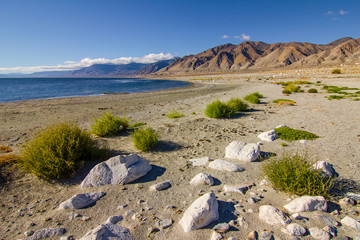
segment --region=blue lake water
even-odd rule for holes
[[[180,81],[164,80],[158,80],[134,78],[0,78],[0,102],[9,102],[34,99],[43,99],[64,97],[85,96],[99,95],[109,93],[131,93],[146,92],[179,87],[190,85],[190,83]]]

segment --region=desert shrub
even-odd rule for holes
[[[275,131],[277,132],[278,138],[287,141],[306,140],[313,140],[318,138],[320,137],[312,133],[306,131],[294,129],[287,127],[279,127],[281,128],[276,128]]]
[[[290,92],[290,93],[295,92],[299,92],[300,88],[300,86],[292,85],[294,84],[290,84],[283,89],[286,90]]]
[[[245,100],[253,104],[258,104],[260,103],[260,99],[258,95],[255,93],[247,95],[244,97],[244,101]]]
[[[246,111],[248,108],[248,104],[247,104],[240,99],[238,98],[233,98],[227,102],[226,105],[226,114],[224,114],[228,117],[231,117],[237,113],[240,112]]]
[[[331,95],[327,97],[329,98],[327,99],[331,100],[334,99],[339,100],[344,98],[344,96],[340,95]]]
[[[180,118],[184,116],[185,115],[180,112],[175,110],[171,112],[166,115],[168,118],[172,119],[176,118]]]
[[[1,155],[0,158],[0,167],[1,167],[7,164],[13,164],[18,162],[20,158],[20,155],[11,154],[7,154],[5,155]]]
[[[295,101],[288,99],[275,99],[277,100],[273,100],[273,103],[285,102],[289,102],[290,103],[295,104]]]
[[[285,143],[281,143],[282,148],[283,147],[287,147],[289,145]]]
[[[208,105],[207,106],[205,111],[205,115],[211,118],[220,118],[225,116],[227,111],[227,107],[225,103],[224,103],[219,100],[213,102]]]
[[[341,74],[341,70],[339,69],[333,69],[331,73],[334,74]]]
[[[33,174],[38,177],[47,180],[64,178],[72,176],[77,169],[81,167],[84,161],[94,160],[100,158],[105,157],[107,152],[105,148],[100,148],[94,140],[92,140],[89,133],[81,129],[73,123],[61,123],[45,128],[41,131],[30,141],[24,145],[20,152],[21,156],[19,163],[20,167],[26,171]]]
[[[128,129],[131,129],[138,128],[138,127],[146,125],[148,123],[142,122],[139,122],[135,123],[129,126]]]
[[[289,105],[293,106],[294,104],[294,102],[284,101],[279,101],[277,104],[277,106]]]
[[[115,135],[124,130],[128,128],[129,124],[129,119],[127,118],[121,118],[117,116],[115,116],[110,113],[104,113],[103,115],[98,118],[94,118],[93,122],[90,126],[92,133],[100,137],[107,136]]]
[[[5,153],[12,152],[12,149],[8,146],[0,146],[0,153]]]
[[[131,134],[132,139],[134,143],[134,146],[141,151],[145,152],[150,150],[157,145],[159,137],[160,137],[158,133],[152,129],[150,128],[146,128],[144,129],[135,129]]]
[[[287,193],[299,195],[323,196],[329,198],[330,191],[333,185],[333,180],[330,178],[322,176],[321,170],[314,170],[312,167],[313,163],[307,160],[307,158],[298,154],[292,155],[284,153],[283,156],[273,158],[268,161],[263,163],[262,168],[264,174],[274,189],[282,191]]]
[[[308,93],[318,93],[317,89],[312,88],[308,90]]]
[[[288,95],[292,93],[288,90],[283,90],[282,93],[286,95]]]

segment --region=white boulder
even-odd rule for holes
[[[127,156],[123,155],[114,157],[106,161],[102,162],[98,164],[93,168],[82,182],[80,186],[83,188],[92,187],[96,187],[109,184],[124,184],[129,183],[147,174],[152,168],[150,164],[139,156],[134,154]]]
[[[249,189],[254,185],[250,183],[249,184],[235,185],[229,185],[225,184],[223,187],[223,191],[226,192],[234,192],[244,194],[246,193],[248,189]]]
[[[341,220],[341,223],[346,226],[350,227],[360,232],[360,222],[359,222],[352,218],[348,216],[347,216]]]
[[[314,228],[309,228],[310,235],[314,238],[320,240],[330,240],[332,236],[331,235],[329,232],[327,232],[324,230],[317,227],[312,227]]]
[[[292,220],[283,212],[280,210],[272,206],[268,205],[264,205],[259,208],[259,219],[265,222],[270,225],[275,225],[280,224],[285,225],[290,224]]]
[[[209,165],[210,168],[218,170],[233,172],[241,172],[245,170],[245,169],[235,164],[224,160],[219,159],[217,160],[212,161]]]
[[[208,193],[195,200],[189,208],[185,211],[183,216],[179,222],[185,232],[189,232],[189,231],[198,229],[206,226],[212,222],[219,219],[218,204],[217,200],[214,193]]]
[[[327,210],[327,202],[324,197],[320,196],[302,196],[304,197],[300,197],[293,200],[288,204],[284,206],[285,209],[291,213],[301,212],[305,212],[314,211],[318,210],[326,212]]]
[[[286,226],[286,229],[281,230],[287,234],[293,236],[304,236],[306,234],[307,230],[299,224],[297,223],[292,223]]]
[[[107,193],[104,192],[97,192],[93,193],[89,193],[77,194],[72,197],[69,199],[63,202],[59,205],[59,209],[79,209],[84,208],[89,206],[97,201]]]
[[[210,185],[210,186],[214,185],[214,181],[213,177],[209,174],[205,173],[200,173],[195,176],[195,177],[191,179],[190,184],[193,185]]]
[[[251,162],[257,160],[258,157],[260,152],[260,147],[258,144],[252,143],[247,143],[235,141],[234,141],[228,145],[225,149],[225,158],[237,159],[242,161]]]
[[[278,138],[277,133],[275,130],[269,130],[271,131],[264,132],[258,135],[257,137],[264,141],[271,142],[277,139]]]
[[[160,191],[165,190],[171,187],[171,185],[169,181],[165,181],[165,182],[160,183],[150,186],[150,190],[153,191]]]
[[[130,235],[130,231],[127,228],[113,224],[103,224],[93,229],[87,233],[81,238],[78,240],[92,240],[97,239],[101,240],[110,239],[133,240],[135,239]]]
[[[322,174],[331,177],[333,177],[336,173],[335,168],[334,170],[333,165],[327,162],[323,161],[317,161],[313,166],[314,169],[317,170],[322,170]]]

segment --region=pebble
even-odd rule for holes
[[[25,236],[30,236],[34,234],[34,231],[33,230],[30,230],[25,232],[24,233]]]
[[[268,231],[264,231],[260,233],[259,236],[259,240],[274,240],[274,238],[272,234],[270,234],[272,233]]]
[[[173,220],[171,219],[165,219],[161,221],[159,221],[156,223],[156,227],[160,228],[165,229],[171,226],[172,226],[173,222]]]
[[[219,240],[223,239],[222,235],[216,232],[213,232],[212,237],[211,235],[211,240]]]
[[[254,230],[250,232],[247,237],[247,240],[257,240],[258,238],[258,233]]]
[[[218,233],[225,233],[229,230],[230,226],[229,224],[225,223],[220,223],[213,227],[213,230],[217,232]]]

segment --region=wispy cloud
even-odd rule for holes
[[[62,64],[54,66],[44,66],[22,67],[0,68],[0,72],[5,74],[10,73],[29,73],[47,71],[67,71],[76,70],[84,67],[88,67],[95,64],[118,64],[141,63],[153,63],[158,61],[171,59],[175,57],[169,53],[165,54],[160,52],[159,54],[149,54],[142,57],[122,57],[114,59],[98,58],[94,59],[88,58],[83,59],[78,62],[74,61],[66,61]]]
[[[339,18],[337,17],[342,16],[349,14],[349,11],[346,11],[342,9],[338,10],[340,11],[334,11],[330,10],[324,15],[331,16],[332,18],[332,20],[338,20]]]
[[[348,11],[345,11],[341,9],[339,12],[340,15],[345,15],[349,13]]]
[[[224,39],[228,39],[229,37],[229,36],[224,34],[221,38]]]
[[[234,38],[243,40],[248,41],[252,38],[250,36],[245,34],[241,34],[241,36],[234,36]]]

